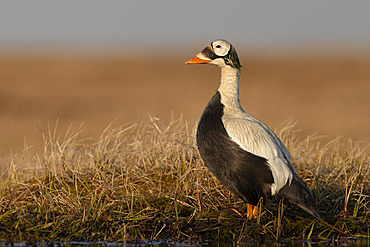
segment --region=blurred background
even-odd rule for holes
[[[221,38],[228,40],[236,47],[243,66],[240,89],[241,103],[246,111],[264,122],[273,129],[277,129],[284,121],[290,118],[297,122],[296,128],[303,137],[314,133],[327,136],[328,140],[341,136],[368,143],[370,139],[370,98],[370,1],[292,1],[243,1],[197,0],[177,1],[171,0],[141,1],[111,0],[107,1],[85,0],[69,0],[57,1],[39,0],[27,1],[1,0],[0,8],[0,165],[8,164],[12,154],[22,153],[26,142],[35,153],[42,150],[42,134],[58,123],[58,129],[65,130],[71,125],[74,130],[83,124],[82,136],[97,139],[105,127],[113,122],[117,125],[129,122],[140,122],[149,114],[169,123],[172,114],[176,118],[181,115],[194,127],[208,101],[218,87],[220,74],[218,68],[210,66],[191,66],[183,64],[214,40]]]

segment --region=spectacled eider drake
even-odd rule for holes
[[[263,123],[245,112],[240,105],[239,96],[239,82],[241,66],[236,50],[230,43],[224,40],[215,40],[186,64],[213,64],[221,68],[221,82],[217,91],[208,103],[202,114],[197,130],[197,145],[202,158],[209,169],[225,187],[247,203],[247,218],[256,218],[257,212],[257,205],[260,199],[274,197],[283,198],[298,206],[315,217],[321,218],[315,210],[305,199],[304,190],[312,197],[310,190],[299,176],[291,161],[291,156],[287,149],[273,131]]]

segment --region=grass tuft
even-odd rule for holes
[[[151,241],[163,239],[200,241],[219,239],[227,239],[241,242],[251,238],[258,240],[304,240],[317,239],[326,240],[342,238],[369,238],[370,212],[369,180],[370,176],[368,146],[341,137],[323,144],[324,138],[318,136],[300,137],[291,121],[285,122],[277,132],[292,154],[294,163],[301,177],[311,189],[315,199],[313,203],[323,218],[319,221],[313,219],[298,208],[285,208],[280,204],[264,207],[262,201],[257,220],[249,221],[235,211],[244,213],[246,205],[225,189],[205,167],[196,148],[193,127],[180,118],[165,124],[153,116],[147,120],[137,124],[127,124],[116,128],[108,126],[97,141],[79,139],[80,130],[67,129],[63,134],[55,128],[44,135],[44,150],[42,154],[32,156],[26,151],[22,155],[14,156],[7,173],[3,175],[0,186],[0,239],[10,241],[40,240],[55,241],[118,241],[126,243],[142,240]]]

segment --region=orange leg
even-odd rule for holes
[[[258,206],[255,206],[251,204],[247,203],[247,216],[248,220],[256,219],[257,218]]]

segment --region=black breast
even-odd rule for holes
[[[252,204],[257,205],[260,198],[271,195],[271,185],[274,181],[271,171],[267,164],[267,160],[263,157],[257,156],[244,150],[229,137],[223,124],[222,119],[224,106],[222,105],[220,93],[217,91],[206,107],[203,113],[197,129],[197,143],[200,154],[206,165],[210,170],[220,181],[226,188],[243,200]]]

